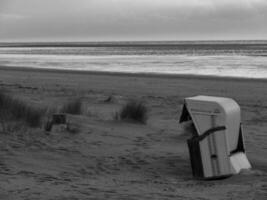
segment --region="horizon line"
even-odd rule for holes
[[[41,45],[48,45],[55,44],[53,45],[68,44],[73,44],[73,45],[77,44],[82,44],[86,45],[86,44],[90,45],[104,44],[102,45],[109,44],[137,44],[141,44],[139,45],[146,44],[154,45],[161,44],[168,44],[173,43],[174,45],[176,44],[197,43],[216,43],[216,42],[220,43],[224,42],[233,43],[239,43],[243,42],[252,43],[267,43],[267,39],[249,39],[237,40],[233,39],[217,40],[212,39],[210,40],[123,40],[119,41],[113,40],[91,41],[85,41],[87,40],[81,41],[17,41],[13,42],[7,41],[0,41],[0,47],[7,46],[12,45],[10,46],[23,45],[30,45],[34,46]]]

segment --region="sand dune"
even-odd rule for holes
[[[170,77],[162,76],[103,74],[32,70],[9,70],[5,68],[0,68],[0,86],[11,91],[15,95],[40,106],[49,105],[59,105],[65,100],[74,96],[82,97],[84,107],[82,116],[68,115],[68,120],[80,129],[79,133],[72,133],[65,131],[54,131],[47,133],[42,129],[24,129],[8,134],[1,133],[0,148],[0,199],[124,199],[258,199],[267,199],[267,142],[266,138],[267,122],[267,106],[266,81],[262,80],[235,79],[196,77]],[[227,179],[215,181],[204,181],[196,180],[192,177],[186,141],[188,135],[184,133],[182,126],[178,124],[183,98],[200,94],[232,97],[241,105],[247,153],[253,169]],[[145,102],[149,110],[149,118],[146,125],[123,122],[113,120],[114,113],[130,98],[140,98]],[[112,101],[104,102],[111,94]]]

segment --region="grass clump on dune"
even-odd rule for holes
[[[123,120],[136,122],[140,123],[145,124],[147,119],[147,109],[143,102],[142,102],[138,100],[130,100],[125,104],[119,112],[115,114],[115,119],[118,120]]]
[[[82,113],[82,100],[79,98],[69,101],[63,105],[63,106],[60,111],[62,113],[66,113],[76,115],[78,115]]]
[[[37,127],[41,125],[44,112],[44,110],[32,106],[27,103],[26,102],[16,98],[7,93],[3,91],[0,91],[0,122],[2,123],[2,127],[4,130],[4,124],[5,124],[11,121],[20,121],[31,127]]]

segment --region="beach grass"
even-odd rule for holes
[[[64,104],[60,111],[61,113],[65,113],[69,114],[78,115],[82,113],[82,100],[79,98],[75,98],[77,99],[70,100]]]
[[[140,123],[145,124],[148,117],[147,114],[147,108],[143,102],[139,100],[133,99],[135,100],[130,100],[124,105],[120,111],[116,113],[114,118],[117,120],[131,121]]]
[[[14,97],[6,91],[1,90],[0,93],[0,119],[2,126],[3,130],[6,124],[10,121],[17,121],[24,122],[27,126],[32,127],[38,127],[41,125],[43,116],[45,112],[45,109],[38,108],[33,106],[22,100],[18,99]]]

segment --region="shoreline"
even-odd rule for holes
[[[229,81],[248,82],[246,81],[253,82],[267,82],[267,77],[265,78],[260,78],[238,77],[221,76],[209,75],[205,75],[183,74],[174,74],[154,73],[150,73],[136,72],[138,73],[132,72],[134,73],[126,72],[120,72],[98,71],[91,71],[71,69],[71,70],[67,69],[63,69],[41,68],[25,67],[7,66],[0,66],[0,71],[11,71],[32,72],[38,72],[36,73],[42,72],[46,73],[63,74],[87,75],[111,76],[126,77],[131,77],[150,78],[171,79],[184,79],[188,80],[192,79],[201,80],[212,80],[222,81],[226,80]]]

